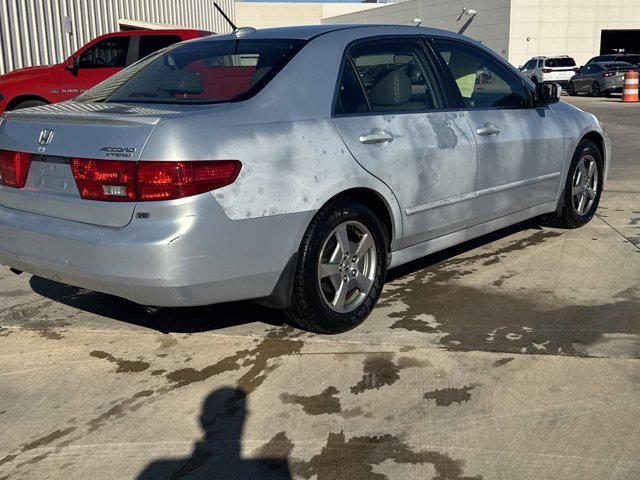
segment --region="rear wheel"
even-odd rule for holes
[[[575,86],[572,81],[567,84],[566,91],[569,96],[576,96],[577,94],[576,89],[575,91]]]
[[[554,217],[552,223],[558,227],[571,229],[581,227],[590,221],[595,214],[601,197],[603,177],[603,163],[602,154],[597,146],[589,140],[583,140],[578,147],[572,161],[567,178],[562,200],[563,204],[559,217]]]
[[[592,87],[591,92],[593,97],[601,97],[602,95],[602,93],[598,82],[594,82],[592,85]]]
[[[363,322],[373,309],[381,293],[386,273],[387,237],[384,227],[374,213],[364,205],[348,199],[333,202],[325,207],[318,213],[305,233],[299,253],[296,274],[294,278],[292,304],[286,311],[289,317],[302,328],[321,333],[340,333],[354,328]]]
[[[15,110],[33,107],[44,105],[48,104],[47,103],[43,101],[39,100],[28,100],[18,103],[14,108],[13,106],[13,110]]]

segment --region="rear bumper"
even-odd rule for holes
[[[140,304],[167,307],[192,306],[264,297],[271,294],[288,261],[298,248],[300,240],[313,212],[306,212],[236,221],[229,220],[210,193],[178,201],[141,204],[136,207],[136,212],[150,213],[147,219],[134,218],[130,224],[121,228],[102,227],[28,213],[0,206],[0,263],[48,279],[118,296]]]

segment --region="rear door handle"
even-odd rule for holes
[[[477,129],[477,134],[481,136],[494,136],[499,134],[500,130],[494,125],[489,123],[484,123],[486,124],[482,127]]]
[[[395,137],[391,132],[379,129],[373,129],[369,134],[363,135],[359,137],[360,142],[364,144],[381,144],[388,143],[393,141]]]

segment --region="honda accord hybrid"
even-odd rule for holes
[[[371,313],[380,295],[388,269],[532,217],[547,215],[558,227],[575,228],[588,223],[596,210],[611,161],[609,138],[596,117],[559,100],[558,86],[547,83],[532,84],[524,75],[482,44],[451,32],[408,26],[322,26],[255,30],[247,27],[226,35],[197,39],[163,49],[134,64],[71,101],[5,113],[0,122],[0,262],[12,269],[128,299],[149,307],[181,307],[250,299],[284,309],[296,324],[313,332],[336,333],[356,327]]]

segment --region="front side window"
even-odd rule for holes
[[[479,49],[460,42],[445,40],[436,40],[434,44],[437,52],[439,53],[452,74],[455,84],[466,107],[475,108],[518,108],[530,106],[529,94],[521,79],[498,61]]]
[[[103,101],[107,102],[191,104],[232,102],[244,100],[264,87],[275,75],[302,47],[305,42],[300,40],[236,39],[232,40],[215,40],[183,44],[153,54],[101,83],[76,99],[81,102]]]
[[[91,46],[80,55],[78,61],[78,67],[82,69],[107,68],[123,68],[126,66],[130,40],[130,36],[118,36],[104,39]]]
[[[533,69],[535,68],[536,64],[536,60],[530,60],[525,64],[524,68],[528,70]]]

